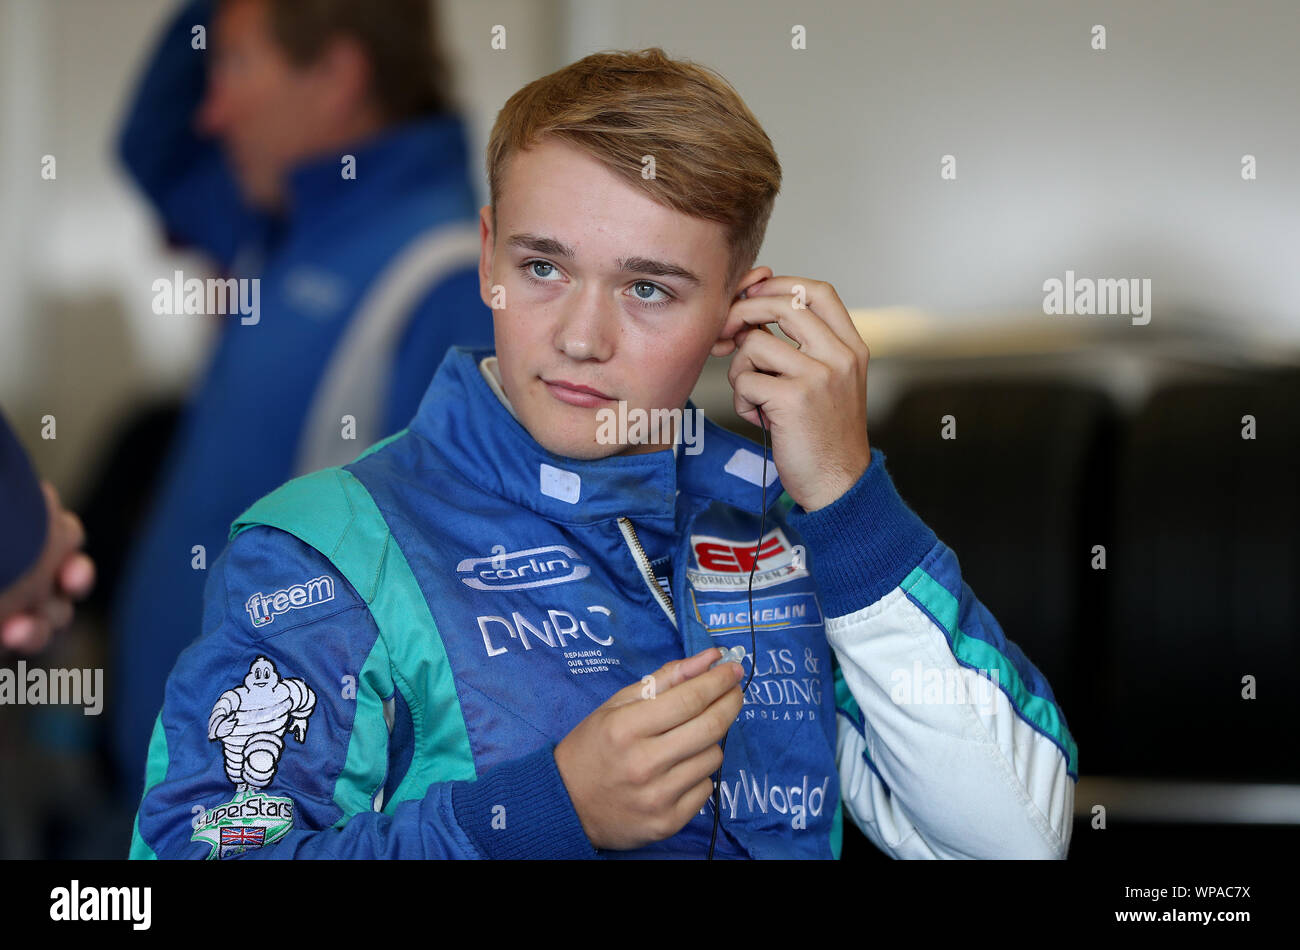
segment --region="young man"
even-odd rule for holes
[[[592,55],[515,93],[499,115],[487,150],[492,203],[481,210],[481,295],[494,309],[496,351],[453,350],[438,370],[410,427],[346,466],[297,478],[238,518],[208,585],[203,637],[180,657],[154,731],[133,857],[699,857],[710,853],[717,799],[716,857],[838,857],[843,807],[877,846],[895,857],[1065,857],[1070,838],[1077,751],[1050,688],[961,581],[956,558],[900,500],[865,432],[867,349],[830,284],[752,269],[781,176],[769,139],[734,91],[714,73],[649,52]],[[696,431],[689,394],[709,354],[730,357],[737,412],[769,428],[773,455],[707,421]],[[674,409],[675,446],[647,441],[647,426],[613,424]],[[741,661],[719,663],[719,647],[744,647]],[[776,322],[797,346],[762,330]]]

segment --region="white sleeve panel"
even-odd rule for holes
[[[1022,718],[1002,688],[956,660],[941,629],[898,587],[877,602],[850,615],[827,619],[826,632],[848,687],[862,714],[863,732],[844,714],[837,715],[837,755],[843,804],[864,834],[886,853],[898,858],[1065,858],[1072,833],[1074,786],[1062,749]],[[864,749],[879,773],[879,778],[863,758]]]

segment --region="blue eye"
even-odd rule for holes
[[[534,259],[534,260],[525,261],[521,266],[526,277],[536,283],[549,283],[554,281],[548,279],[556,270],[555,266],[547,261]],[[544,273],[540,273],[534,268],[542,268],[546,269]]]
[[[650,281],[640,280],[633,283],[633,294],[638,302],[650,308],[656,308],[665,306],[673,300],[672,296],[663,288]],[[663,298],[657,301],[648,296],[643,296],[640,290],[647,287],[651,293],[657,292],[663,294]]]

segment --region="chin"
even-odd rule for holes
[[[596,460],[617,454],[624,447],[617,445],[607,445],[598,443],[594,437],[594,430],[590,433],[574,431],[565,427],[555,425],[553,420],[526,420],[525,428],[536,442],[549,452],[564,457],[586,460]]]
[[[534,433],[534,439],[547,450],[559,456],[590,461],[610,457],[619,453],[623,447],[618,445],[605,445],[597,443],[594,439],[563,437],[540,438]]]

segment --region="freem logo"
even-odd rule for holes
[[[478,590],[515,590],[548,586],[584,578],[589,575],[590,569],[573,549],[563,545],[552,545],[507,553],[502,545],[497,545],[490,556],[464,559],[456,567],[457,574],[464,584]]]
[[[246,603],[246,609],[254,626],[259,627],[269,625],[276,617],[293,609],[300,609],[333,600],[335,595],[334,582],[332,577],[324,575],[308,581],[304,584],[293,585],[269,595],[260,593],[253,594]]]

